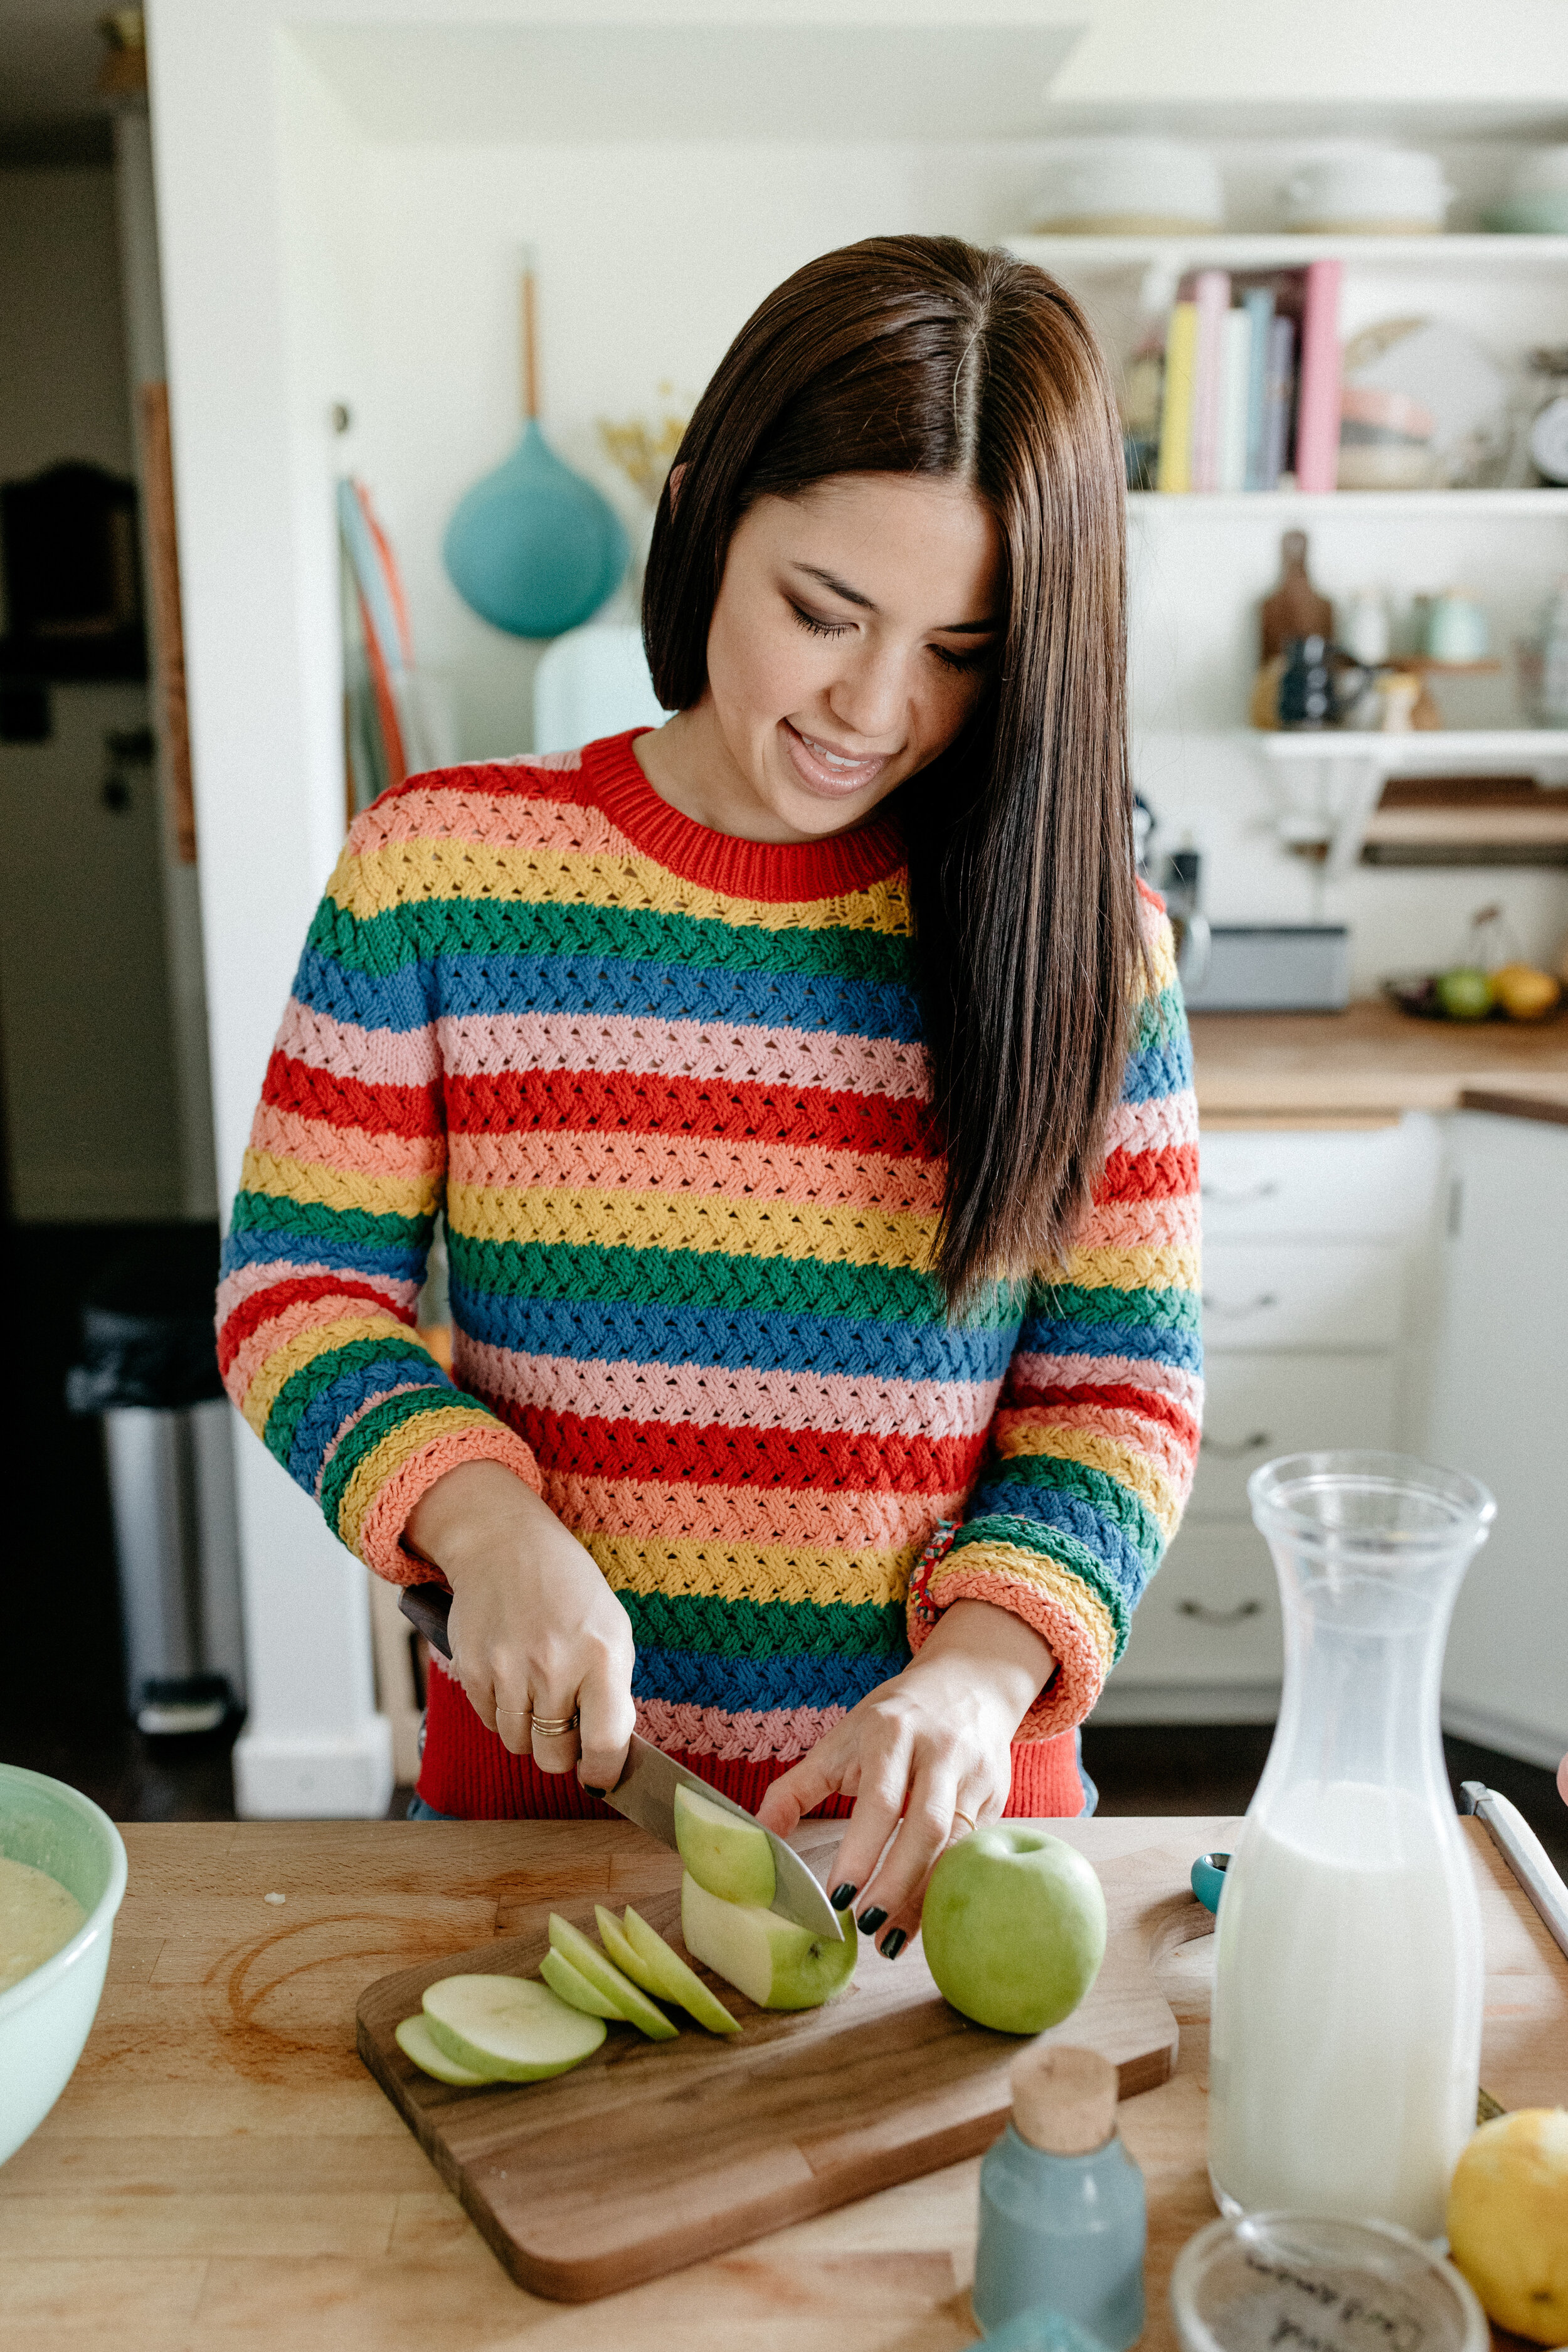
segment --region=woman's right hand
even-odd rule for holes
[[[590,1789],[612,1789],[620,1779],[636,1720],[630,1688],[636,1648],[629,1619],[589,1553],[531,1489],[498,1462],[462,1464],[426,1490],[411,1516],[405,1533],[410,1546],[442,1570],[454,1594],[449,1623],[453,1669],[480,1718],[513,1754],[531,1754],[542,1771],[577,1774]],[[534,1730],[534,1718],[560,1720],[578,1713],[578,1731],[549,1736]]]

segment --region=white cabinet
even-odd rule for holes
[[[1568,1748],[1568,1127],[1462,1112],[1446,1122],[1441,1314],[1430,1422],[1424,1444],[1434,1459],[1478,1475],[1492,1491],[1499,1506],[1492,1535],[1469,1569],[1456,1611],[1444,1675],[1444,1721],[1449,1730],[1533,1762],[1552,1767]]]
[[[1417,1444],[1423,1416],[1440,1146],[1437,1122],[1420,1115],[1382,1130],[1219,1132],[1200,1139],[1205,1236],[1203,1293],[1207,1392],[1203,1445],[1184,1526],[1137,1611],[1131,1640],[1096,1712],[1101,1720],[1270,1720],[1282,1673],[1280,1619],[1272,1561],[1250,1521],[1246,1482],[1262,1462],[1290,1452]]]

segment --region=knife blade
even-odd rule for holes
[[[752,1813],[635,1733],[631,1739],[626,1764],[615,1790],[602,1792],[605,1802],[678,1853],[674,1811],[676,1789],[681,1785],[754,1828],[763,1829]],[[828,1941],[843,1941],[845,1929],[821,1885],[795,1850],[774,1833],[763,1828],[773,1857],[776,1885],[772,1911]],[[453,1596],[443,1587],[428,1583],[402,1588],[398,1602],[404,1615],[444,1658],[451,1659],[447,1622]]]

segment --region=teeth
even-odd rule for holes
[[[842,768],[857,768],[869,763],[866,758],[855,758],[834,753],[815,740],[803,734],[803,739],[816,754],[829,764]]]

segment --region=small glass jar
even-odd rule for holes
[[[1391,2347],[1420,2347],[1420,2352],[1489,2352],[1490,2330],[1474,2291],[1458,2271],[1402,2229],[1384,2223],[1271,2212],[1215,2221],[1190,2241],[1178,2257],[1170,2285],[1172,2308],[1183,2352],[1262,2352],[1270,2346],[1318,2346],[1321,2352],[1388,2352]]]

